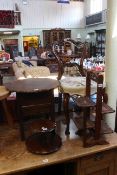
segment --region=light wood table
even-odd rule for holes
[[[70,137],[69,138],[64,136],[63,134],[62,141],[63,141],[62,146],[59,151],[56,152],[51,154],[45,155],[36,155],[28,152],[26,148],[25,142],[22,142],[18,136],[18,128],[14,129],[10,129],[6,127],[1,126],[0,133],[0,175],[6,175],[14,173],[16,175],[19,171],[19,173],[24,171],[27,172],[31,170],[37,169],[44,167],[51,166],[56,164],[65,163],[73,161],[77,168],[73,171],[75,175],[91,175],[95,175],[98,171],[98,175],[102,175],[102,171],[104,175],[115,175],[116,168],[115,165],[117,158],[117,134],[115,133],[107,135],[106,134],[106,138],[109,142],[109,144],[105,145],[96,146],[88,148],[83,148],[82,141],[79,137],[72,133]],[[62,124],[61,127],[63,127]],[[87,174],[85,173],[88,172]]]

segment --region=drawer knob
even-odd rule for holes
[[[98,153],[96,154],[95,155],[94,160],[97,161],[102,160],[104,156],[103,153]]]

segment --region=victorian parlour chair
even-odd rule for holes
[[[75,61],[73,62],[68,59],[67,62],[64,58],[62,53],[58,53],[57,51],[53,51],[53,54],[58,62],[58,71],[59,69],[58,79],[60,83],[59,90],[59,106],[58,110],[60,114],[61,110],[62,97],[63,95],[63,106],[65,115],[66,123],[66,129],[65,133],[66,135],[70,134],[69,129],[70,120],[69,113],[69,103],[71,95],[76,94],[80,95],[84,95],[85,91],[85,82],[86,80],[85,75],[83,69],[83,62],[84,58],[86,58],[88,54],[87,52],[87,50],[88,52],[86,43],[79,42],[78,44],[77,42],[77,48],[81,50],[80,59],[80,64],[76,63]],[[74,59],[71,54],[71,58],[74,60]],[[70,38],[69,41],[70,42],[71,42]],[[70,56],[68,56],[69,58],[70,58]]]

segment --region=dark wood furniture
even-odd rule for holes
[[[24,140],[26,136],[25,135],[25,131],[24,126],[25,122],[25,118],[31,116],[41,114],[39,113],[49,114],[49,115],[53,121],[55,120],[54,109],[54,96],[53,91],[59,84],[57,80],[55,80],[47,78],[28,78],[30,79],[18,80],[14,81],[6,84],[5,85],[8,90],[12,92],[16,92],[16,99],[17,111],[17,115],[19,120],[20,126],[21,139]]]
[[[105,56],[105,50],[106,36],[106,29],[100,29],[102,30],[98,30],[94,31],[96,32],[96,55],[101,56],[99,55],[104,56]]]
[[[84,76],[86,75],[84,70],[83,67],[83,63],[84,59],[86,59],[90,57],[89,43],[86,42],[76,41],[70,38],[66,38],[68,39],[64,40],[65,43],[69,43],[74,45],[75,47],[76,49],[77,47],[77,52],[74,52],[74,58],[76,58],[76,56],[80,59],[79,68],[80,71],[83,77]]]
[[[41,58],[41,54],[45,51],[44,47],[41,46],[37,48],[37,56],[39,60]]]
[[[29,129],[31,133],[29,137],[26,140],[26,145],[29,152],[36,154],[44,155],[45,154],[49,154],[58,151],[60,148],[62,144],[62,142],[60,137],[57,133],[56,135],[56,122],[51,121],[53,120],[45,119],[41,119],[36,121],[31,121],[29,125],[30,127],[30,129]]]
[[[62,63],[71,62],[69,61],[74,60],[74,62],[77,57],[78,59],[78,55],[77,54],[73,54],[69,55],[66,53],[63,53],[59,54],[60,59],[64,62]]]
[[[18,48],[18,39],[4,39],[4,47],[5,47],[5,51],[8,52],[10,54],[10,58],[14,60],[14,58],[18,56],[19,48]],[[19,31],[16,32],[17,35],[19,33]],[[14,34],[15,34],[15,33]]]
[[[0,85],[4,84],[3,83],[3,77],[1,73],[0,74]]]
[[[4,63],[0,63],[0,73],[4,76],[10,76],[14,75],[12,67],[12,63],[14,62],[2,62]]]
[[[54,28],[56,29],[47,30],[43,30],[43,46],[45,47],[49,45],[52,46],[52,44],[54,44],[56,42],[63,43],[65,37],[66,38],[71,38],[71,30],[67,30],[59,28]]]
[[[78,107],[82,108],[83,114],[77,118],[74,119],[77,126],[79,130],[83,132],[83,143],[84,147],[87,147],[92,146],[96,144],[107,144],[107,142],[104,138],[104,134],[109,132],[113,132],[109,127],[108,128],[104,122],[103,124],[103,120],[104,114],[111,113],[115,112],[112,108],[105,103],[103,96],[103,85],[104,87],[103,80],[103,75],[96,72],[90,71],[87,72],[86,81],[86,95],[83,97],[79,97],[73,96],[73,98],[76,103]],[[97,85],[96,92],[96,96],[94,100],[91,96],[91,87],[92,79]],[[89,132],[86,131],[88,130]]]

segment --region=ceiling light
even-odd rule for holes
[[[70,2],[70,0],[58,0],[57,3],[64,3],[69,4]]]
[[[27,0],[22,0],[23,5],[27,5],[28,1],[27,3]]]
[[[9,31],[7,32],[3,32],[3,34],[11,34],[13,33]]]
[[[90,40],[90,35],[88,33],[85,39],[87,40]]]
[[[79,39],[81,39],[81,37],[80,33],[78,33],[76,38]]]

